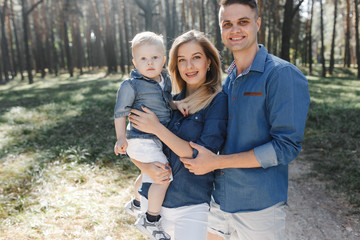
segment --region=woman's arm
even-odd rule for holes
[[[174,153],[180,157],[189,158],[193,158],[193,150],[188,142],[180,138],[174,134],[169,130],[162,124],[161,124],[156,116],[152,111],[145,107],[142,108],[144,112],[139,111],[135,109],[131,109],[131,114],[129,115],[129,119],[134,127],[141,131],[154,134],[171,149]]]

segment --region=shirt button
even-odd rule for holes
[[[222,170],[221,174],[224,175],[224,172]]]
[[[235,97],[233,97],[232,100],[235,101]]]
[[[229,119],[231,119],[231,116],[229,116]]]
[[[197,120],[198,118],[196,115],[195,119]]]

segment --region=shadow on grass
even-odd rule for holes
[[[39,112],[44,105],[51,103],[56,108],[44,116],[51,119],[50,113],[58,115],[51,124],[43,124],[28,119],[24,122],[9,123],[5,117],[1,117],[0,124],[7,123],[11,126],[6,135],[12,138],[0,149],[0,164],[11,155],[18,155],[24,153],[40,153],[41,156],[34,160],[32,165],[18,174],[21,179],[17,179],[16,183],[11,183],[7,186],[3,185],[0,192],[4,197],[8,194],[15,194],[14,199],[22,199],[31,193],[32,185],[36,183],[35,179],[39,177],[42,169],[46,168],[47,164],[53,161],[73,162],[77,164],[96,164],[102,167],[112,167],[116,165],[119,169],[127,170],[123,173],[133,175],[137,170],[127,158],[113,155],[113,147],[116,140],[113,119],[113,112],[117,89],[120,83],[119,79],[100,79],[67,83],[68,82],[44,88],[16,90],[1,93],[5,100],[0,107],[1,116],[15,107],[21,107],[28,111]],[[67,116],[63,115],[66,109],[62,108],[63,105],[76,109],[77,114],[73,116]],[[20,213],[24,207],[16,203],[13,207]],[[81,95],[81,100],[75,101],[71,99],[75,95]]]
[[[312,102],[310,108],[305,134],[304,143],[304,149],[316,149],[320,152],[322,157],[318,159],[312,159],[314,171],[318,173],[322,179],[328,180],[332,180],[332,187],[337,190],[346,192],[349,199],[356,207],[360,207],[360,170],[359,166],[360,162],[360,108],[344,108],[331,104],[320,104]]]

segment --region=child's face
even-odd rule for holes
[[[160,74],[164,65],[166,59],[163,54],[163,49],[161,46],[154,44],[143,44],[136,47],[133,51],[133,63],[140,74],[148,78],[153,79],[160,82]]]

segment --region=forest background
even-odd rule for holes
[[[123,204],[132,196],[132,183],[139,172],[127,158],[114,156],[112,148],[116,140],[113,123],[113,110],[117,88],[132,68],[129,42],[136,33],[147,30],[161,33],[164,37],[168,51],[175,36],[191,29],[204,31],[221,53],[224,70],[232,61],[232,54],[222,45],[218,23],[218,0],[0,0],[0,239],[145,239],[133,226],[134,219],[124,213]],[[262,21],[259,40],[271,53],[296,64],[308,78],[311,102],[301,156],[296,162],[309,164],[312,170],[310,174],[303,177],[305,181],[315,178],[326,186],[326,198],[331,198],[345,209],[341,208],[342,213],[360,220],[360,103],[359,0],[258,0]],[[354,239],[360,236],[360,232],[353,232]],[[320,239],[337,239],[323,235]],[[338,239],[351,239],[346,235]],[[308,182],[299,185],[310,186]],[[329,231],[321,229],[324,235]],[[303,230],[311,236],[311,231]]]
[[[232,60],[231,53],[222,45],[218,21],[218,0],[72,0],[0,0],[1,48],[0,83],[7,82],[18,74],[24,79],[26,74],[29,82],[33,82],[33,69],[43,77],[48,73],[57,75],[60,70],[66,69],[72,77],[75,68],[81,73],[86,69],[100,68],[106,66],[108,72],[117,72],[128,73],[132,66],[129,42],[136,33],[146,30],[161,33],[165,38],[168,51],[175,36],[191,29],[197,29],[206,33],[222,54],[224,66],[228,65]],[[260,14],[263,18],[258,40],[272,53],[299,66],[306,66],[311,75],[313,63],[322,63],[322,76],[332,75],[335,64],[348,67],[357,65],[357,74],[360,78],[359,25],[358,0],[267,0],[258,0]]]

